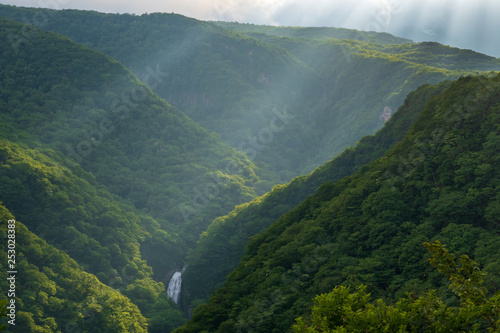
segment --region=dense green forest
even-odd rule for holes
[[[384,122],[403,102],[407,94],[425,83],[433,84],[479,71],[500,70],[498,59],[433,43],[411,44],[409,40],[381,33],[368,33],[351,30],[327,28],[284,28],[199,21],[174,14],[121,15],[72,10],[56,11],[0,6],[0,16],[23,22],[27,20],[43,28],[66,36],[82,44],[105,53],[122,63],[163,98],[209,130],[217,133],[223,141],[243,152],[260,167],[268,172],[266,177],[278,182],[287,182],[296,176],[308,173],[355,143],[364,136],[372,134],[383,126]]]
[[[310,331],[318,328],[318,303],[328,312],[340,296],[364,298],[362,311],[376,313],[382,308],[399,315],[404,294],[411,293],[416,300],[432,301],[447,311],[461,311],[460,295],[449,290],[446,278],[428,265],[424,241],[441,240],[453,252],[470,254],[484,272],[485,301],[500,289],[498,176],[500,94],[499,59],[434,43],[418,43],[386,34],[329,28],[270,27],[236,23],[204,22],[174,14],[123,15],[74,10],[53,10],[0,5],[0,255],[7,257],[7,221],[16,219],[18,284],[16,328],[8,327],[7,332],[236,332],[269,332]],[[180,304],[176,304],[167,294],[167,282],[178,271],[183,271]],[[0,296],[9,289],[6,260],[0,262]],[[381,301],[369,302],[367,293]]]
[[[15,326],[11,326],[4,332],[67,332],[79,328],[83,332],[147,332],[148,326],[147,321],[136,306],[127,298],[114,289],[101,283],[95,276],[88,273],[64,252],[55,248],[31,232],[2,205],[0,205],[0,218],[2,222],[0,229],[3,237],[7,235],[7,220],[15,220],[16,245],[19,250],[16,257],[18,273],[16,283],[16,310]],[[2,291],[9,290],[9,285],[7,270],[3,269],[0,273],[0,286]],[[3,258],[7,258],[7,247],[1,246],[0,254]],[[3,259],[2,268],[6,267]]]
[[[263,196],[257,198],[249,203],[240,205],[228,215],[216,219],[201,236],[196,246],[191,252],[187,261],[188,267],[184,275],[185,286],[183,294],[183,305],[189,307],[206,299],[217,287],[222,285],[226,277],[237,265],[243,253],[248,239],[268,227],[282,215],[291,210],[317,189],[324,182],[339,180],[346,176],[350,175],[367,163],[381,156],[396,143],[400,141],[405,133],[415,121],[429,99],[438,94],[448,87],[452,82],[444,82],[436,86],[425,85],[408,95],[404,103],[384,127],[374,135],[365,137],[354,147],[348,149],[331,161],[318,168],[311,174],[295,178],[289,184],[276,186],[273,190]]]
[[[16,50],[10,43],[9,37],[22,34],[23,25],[0,18],[1,69],[0,78],[1,129],[0,134],[0,199],[10,211],[38,236],[69,255],[85,270],[131,299],[150,321],[149,332],[169,332],[184,320],[181,313],[167,297],[165,286],[174,270],[181,268],[187,249],[214,218],[230,211],[235,205],[249,200],[266,186],[255,173],[257,169],[247,157],[221,142],[216,135],[209,133],[170,105],[160,99],[120,64],[104,55],[77,44],[66,38],[39,30],[28,43]],[[44,313],[34,317],[34,325],[44,326]],[[60,330],[66,319],[56,317],[56,325]]]
[[[255,174],[257,169],[247,157],[222,143],[215,134],[211,134],[155,95],[120,64],[98,53],[55,35],[39,31],[29,44],[24,45],[17,51],[9,45],[9,35],[21,34],[22,26],[2,20],[2,52],[2,94],[0,102],[3,111],[1,115],[3,127],[9,125],[26,133],[27,138],[22,140],[29,142],[29,138],[62,152],[66,157],[61,164],[75,170],[81,167],[92,174],[96,182],[159,220],[163,228],[169,232],[181,235],[184,241],[193,242],[213,218],[222,215],[236,205],[252,198],[258,191],[262,192],[268,185]],[[1,135],[8,139],[12,137],[6,129]]]
[[[367,42],[386,44],[400,44],[413,43],[408,39],[402,38],[386,33],[362,31],[351,29],[324,27],[294,27],[272,26],[249,24],[243,24],[235,22],[228,22],[216,21],[215,24],[226,29],[241,32],[249,35],[262,36],[269,35],[271,36],[296,38],[301,39],[305,42],[309,42],[312,40],[329,40],[333,39],[342,40],[361,40]]]
[[[389,34],[334,28],[275,27],[223,22],[216,22],[217,25],[231,30],[241,32],[265,42],[269,42],[281,46],[312,67],[319,68],[323,67],[324,63],[318,62],[316,57],[318,49],[344,41],[349,40],[349,44],[365,51],[379,51],[392,56],[393,60],[397,59],[438,68],[480,70],[489,71],[497,67],[498,63],[495,58],[470,50],[466,50],[445,46],[435,42],[414,43],[410,40],[399,38]],[[355,51],[348,49],[347,44],[343,51],[348,58]]]
[[[142,314],[153,320],[150,326],[150,331],[159,332],[172,329],[184,320],[182,314],[167,297],[164,284],[166,276],[160,276],[161,270],[156,270],[154,274],[150,266],[153,259],[161,261],[163,269],[171,269],[177,265],[183,252],[182,244],[179,240],[161,229],[160,224],[149,216],[137,212],[134,208],[106,190],[97,188],[93,179],[89,175],[90,181],[78,176],[66,167],[61,166],[62,160],[53,150],[41,147],[30,149],[26,145],[13,143],[5,139],[0,139],[0,188],[3,204],[7,207],[38,236],[64,252],[78,262],[80,269],[93,274],[102,282],[112,287],[128,297],[138,306]],[[150,258],[155,245],[169,254]],[[21,286],[31,283],[38,283],[36,276],[18,281]],[[35,318],[35,325],[42,325],[45,316]],[[62,265],[67,265],[62,259],[54,262]],[[26,303],[37,302],[35,298],[29,298]],[[18,245],[23,254],[25,250],[22,243]],[[24,262],[23,257],[19,255],[17,261]],[[26,294],[22,293],[19,298],[23,301]],[[38,263],[38,257],[34,257],[34,263]],[[23,277],[26,272],[19,268]],[[56,316],[56,321],[65,320]],[[15,131],[9,131],[10,135],[15,135]],[[47,263],[49,258],[40,264]]]
[[[380,299],[370,303],[370,295],[366,290],[366,286],[360,285],[355,292],[351,292],[349,287],[338,286],[330,293],[317,296],[314,300],[315,304],[310,317],[306,319],[302,318],[297,318],[297,324],[293,326],[293,331],[299,333],[305,333],[328,332],[332,333],[351,332],[487,332],[498,332],[500,328],[500,308],[497,304],[500,300],[500,291],[491,297],[487,297],[488,290],[482,285],[485,273],[480,270],[479,265],[468,256],[463,254],[457,259],[455,255],[449,252],[444,245],[437,241],[433,243],[423,243],[432,256],[429,260],[436,269],[450,280],[449,288],[459,300],[459,304],[455,306],[448,305],[434,289],[420,295],[409,293],[394,305],[388,305]]]
[[[191,321],[175,332],[285,332],[290,330],[295,318],[307,315],[314,295],[329,292],[337,286],[365,285],[374,298],[380,298],[391,303],[403,297],[407,292],[419,294],[435,288],[446,304],[454,304],[456,297],[449,293],[441,275],[431,269],[425,261],[425,248],[421,245],[428,240],[440,240],[454,252],[467,253],[482,266],[485,273],[485,286],[492,294],[499,290],[499,217],[500,202],[498,165],[500,146],[499,126],[500,122],[500,75],[492,78],[472,77],[459,79],[443,92],[429,99],[416,121],[402,139],[382,157],[365,165],[352,175],[335,182],[326,182],[317,191],[294,209],[280,217],[268,229],[252,237],[238,266],[228,276],[227,282],[211,296],[209,302],[196,307]]]

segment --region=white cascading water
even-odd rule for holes
[[[173,274],[173,275],[169,282],[168,286],[167,291],[168,296],[177,304],[179,300],[181,290],[182,278],[182,272],[178,271]]]

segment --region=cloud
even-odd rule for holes
[[[318,26],[341,27],[392,33],[398,36],[409,38],[418,41],[431,40],[454,46],[473,49],[500,57],[500,40],[497,34],[500,29],[500,21],[495,17],[500,11],[500,1],[494,0],[345,0],[317,0],[313,2],[306,0],[131,0],[0,0],[0,3],[31,7],[68,8],[94,10],[110,13],[130,13],[173,12],[203,20],[219,20],[271,25],[304,26]]]

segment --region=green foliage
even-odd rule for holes
[[[319,27],[294,27],[268,26],[249,24],[243,24],[232,22],[214,22],[219,26],[224,28],[249,34],[259,33],[264,35],[268,35],[281,37],[298,38],[305,40],[321,40],[338,39],[361,40],[368,42],[372,42],[384,44],[402,44],[411,43],[412,40],[396,37],[386,33],[368,32],[341,28]]]
[[[23,25],[2,20],[2,33],[0,41],[5,51],[0,60],[2,67],[2,108],[6,110],[2,115],[2,122],[31,134],[31,141],[37,140],[66,155],[63,165],[76,169],[80,166],[94,175],[95,181],[157,219],[168,232],[180,232],[184,241],[194,242],[210,220],[226,213],[236,205],[254,198],[260,179],[255,173],[256,167],[242,154],[235,151],[155,95],[122,66],[101,54],[87,49],[64,38],[37,30],[37,35],[17,49],[13,48],[8,37],[12,34],[22,36]],[[6,131],[3,135],[10,139]]]
[[[465,250],[478,262],[484,264],[484,284],[491,293],[497,292],[499,277],[498,216],[492,215],[498,200],[500,181],[498,151],[498,106],[500,102],[500,76],[462,78],[448,86],[438,95],[428,95],[418,118],[400,141],[379,158],[363,166],[353,174],[337,182],[325,183],[302,203],[276,220],[269,228],[251,238],[239,264],[228,276],[224,286],[214,292],[207,303],[196,308],[190,321],[175,332],[189,332],[229,330],[247,332],[284,332],[290,329],[294,319],[307,313],[314,295],[329,292],[337,286],[354,286],[365,285],[375,299],[381,298],[385,302],[394,303],[408,293],[416,296],[434,288],[441,299],[433,303],[423,297],[415,307],[443,309],[443,318],[453,318],[448,309],[460,300],[444,286],[442,277],[430,269],[422,259],[425,254],[421,245],[425,241],[439,239],[449,244],[452,251]],[[483,278],[473,273],[475,269],[472,262],[462,257],[456,267],[448,273],[450,278],[465,287],[451,289],[462,295],[480,300],[485,290],[469,287]],[[456,328],[460,331],[469,315],[465,307]],[[372,313],[393,310],[370,305]],[[473,277],[468,283],[463,274]],[[413,102],[420,100],[415,95]],[[424,86],[422,92],[429,92]]]
[[[7,319],[7,314],[8,312],[6,307],[8,302],[7,298],[0,301],[0,319],[2,319],[2,322],[6,317]],[[1,325],[0,326],[0,331],[1,331],[5,330],[7,326],[3,324]]]
[[[237,265],[243,253],[249,238],[264,230],[268,227],[282,215],[291,210],[317,189],[323,182],[339,180],[353,173],[367,163],[381,156],[403,137],[423,109],[427,100],[449,87],[450,83],[444,83],[436,86],[423,86],[408,96],[404,104],[382,129],[374,135],[363,138],[356,146],[345,151],[333,160],[318,168],[309,175],[295,178],[291,183],[274,187],[272,191],[263,196],[256,198],[250,203],[238,206],[229,214],[213,221],[207,230],[201,236],[196,246],[188,257],[188,268],[184,275],[185,288],[184,298],[187,303],[198,302],[202,299],[206,299],[216,288],[222,285],[226,277]]]
[[[146,317],[155,319],[150,329],[156,331],[169,331],[182,322],[183,315],[167,298],[164,283],[168,282],[167,272],[182,265],[187,245],[194,242],[205,227],[214,217],[227,213],[234,205],[253,198],[259,182],[251,162],[153,94],[121,65],[101,54],[78,45],[66,38],[38,30],[34,36],[18,48],[12,46],[8,38],[13,34],[23,36],[23,25],[1,19],[0,43],[3,51],[0,61],[3,70],[0,74],[1,104],[0,161],[0,198],[8,208],[34,232],[55,247],[65,251],[86,270],[132,299]],[[209,204],[194,205],[194,200],[200,188]],[[186,218],[180,208],[184,204],[195,208],[195,212]],[[26,323],[38,323],[38,319],[26,312]],[[205,192],[213,183],[219,195]],[[145,93],[139,100],[133,100],[135,92]]]
[[[11,207],[35,231],[57,247],[67,253],[88,271],[98,276],[101,281],[118,290],[131,299],[147,317],[174,315],[178,323],[183,314],[178,310],[174,310],[173,304],[165,301],[167,297],[164,285],[153,280],[153,272],[142,257],[143,244],[150,242],[161,242],[166,250],[173,254],[179,251],[173,237],[161,231],[158,223],[148,225],[149,219],[138,213],[104,190],[98,190],[90,184],[59,165],[57,157],[51,151],[35,150],[0,139],[0,151],[4,152],[0,172],[2,183],[1,190],[5,204]],[[36,247],[29,261],[37,266],[47,266],[53,258],[44,258],[42,249]],[[19,282],[21,289],[34,284],[37,277],[27,276]],[[71,301],[64,299],[72,294],[67,293],[60,297],[62,301]],[[62,319],[56,312],[53,316],[57,322]],[[52,280],[52,275],[46,273],[48,282]],[[77,288],[76,281],[72,288],[74,293]],[[155,323],[151,328],[152,331],[159,323]],[[41,290],[50,297],[51,293]],[[177,325],[170,325],[169,331]]]
[[[479,269],[479,265],[466,255],[461,255],[457,261],[454,255],[449,252],[438,240],[434,243],[424,243],[432,257],[429,262],[441,273],[445,274],[451,283],[449,287],[460,299],[462,303],[470,303],[477,306],[482,305],[486,302],[486,288],[482,286],[483,280],[485,274]]]
[[[8,201],[9,208],[29,224],[46,209],[58,216],[53,223],[63,218],[63,212],[75,224],[76,232],[69,225],[64,234],[76,236],[77,231],[83,233],[82,238],[97,234],[103,229],[89,228],[78,228],[79,221],[91,220],[102,227],[126,227],[126,234],[135,234],[143,244],[145,253],[153,254],[152,248],[171,252],[171,257],[158,270],[167,270],[179,266],[185,253],[184,243],[194,243],[209,221],[230,211],[236,205],[255,197],[255,188],[262,185],[255,171],[256,167],[242,154],[235,151],[155,95],[117,62],[56,35],[37,30],[36,35],[15,49],[8,40],[11,35],[23,36],[24,26],[2,19],[0,41],[4,52],[0,60],[3,70],[1,74],[1,88],[2,124],[7,130],[1,132],[0,136],[9,140],[23,142],[31,148],[52,149],[51,157],[56,167],[54,171],[63,174],[69,170],[92,186],[105,186],[107,190],[153,217],[157,224],[152,232],[160,237],[179,234],[178,246],[174,250],[168,243],[173,239],[153,240],[142,238],[141,232],[127,227],[126,223],[136,224],[115,209],[96,211],[96,207],[85,207],[84,202],[94,201],[77,193],[80,181],[74,178],[57,191],[51,188],[57,186],[57,174],[46,180],[39,179],[39,169],[31,170],[31,163],[15,162],[12,168],[4,168],[3,196],[18,199]],[[110,255],[87,250],[87,262],[92,262],[94,271],[107,269],[101,267]],[[90,238],[78,244],[66,239],[67,247],[83,250],[94,245]],[[137,245],[129,246],[123,237],[122,242],[129,252],[137,251]],[[123,267],[123,260],[117,252],[112,259]],[[154,255],[146,258],[155,264],[158,260]],[[109,244],[113,235],[104,233],[101,237],[107,236]],[[52,191],[54,196],[46,196],[43,191]]]
[[[364,284],[378,297],[396,298],[408,291],[438,285],[438,278],[422,266],[418,244],[435,236],[484,259],[487,287],[498,288],[497,229],[500,198],[497,190],[498,108],[496,80],[464,78],[457,83],[423,87],[403,102],[408,92],[425,83],[433,83],[487,70],[499,70],[498,60],[436,44],[410,44],[389,35],[362,33],[361,38],[371,41],[347,40],[355,31],[258,27],[231,25],[226,28],[172,14],[112,15],[81,11],[53,11],[0,5],[0,15],[20,21],[45,15],[40,27],[65,35],[75,41],[38,29],[35,24],[19,24],[0,18],[0,110],[0,199],[28,228],[55,247],[68,253],[83,269],[118,290],[104,298],[123,312],[116,313],[98,303],[88,304],[111,331],[141,331],[145,317],[150,320],[149,331],[170,331],[183,321],[182,315],[164,293],[170,271],[183,266],[187,250],[213,220],[190,256],[191,270],[186,272],[185,301],[198,304],[224,282],[225,276],[235,267],[251,237],[241,265],[230,274],[226,286],[196,310],[192,321],[179,331],[286,331],[292,319],[309,307],[312,296],[343,283]],[[69,292],[55,298],[49,270],[37,278],[36,269],[51,261],[35,250],[30,278],[47,282],[41,293],[22,295],[35,305],[61,301],[72,314],[34,306],[18,313],[26,331],[52,331],[73,318]],[[366,138],[311,175],[299,177],[251,203],[234,208],[270,188],[272,184],[310,171],[384,124],[392,110],[404,102],[405,113],[396,114],[390,124],[376,136]],[[80,285],[75,281],[76,296],[98,281],[92,275]],[[207,128],[209,132],[158,97],[152,89]],[[400,139],[421,111],[422,115],[405,138],[383,157],[379,158]],[[122,317],[128,311],[137,316],[135,324]],[[453,302],[455,296],[446,294],[445,302]],[[444,94],[428,99],[451,86]],[[221,140],[244,152],[237,152]]]
[[[147,332],[147,320],[141,313],[137,306],[117,291],[103,284],[93,275],[86,272],[72,259],[68,255],[48,244],[28,230],[20,221],[16,220],[16,266],[17,270],[15,298],[16,310],[16,326],[9,326],[9,330],[27,332],[54,332],[77,328],[85,332]],[[3,295],[9,289],[6,269],[0,272],[0,289]],[[4,206],[0,204],[0,221],[5,221],[15,219]],[[2,223],[0,227],[0,235],[7,235],[7,223]],[[1,247],[0,254],[3,258],[7,258],[7,247]]]
[[[407,94],[426,82],[432,84],[487,70],[500,70],[499,60],[476,53],[430,43],[411,44],[406,40],[389,35],[344,29],[321,28],[268,27],[245,24],[203,22],[173,14],[120,15],[71,10],[59,11],[43,10],[50,19],[43,22],[42,28],[67,36],[77,42],[100,51],[121,62],[157,93],[210,131],[217,133],[222,141],[242,151],[265,171],[254,170],[267,182],[258,187],[267,191],[273,184],[290,181],[293,177],[310,172],[337,155],[363,137],[371,134],[383,126],[385,117],[402,104]],[[20,22],[37,14],[37,9],[18,8],[11,6],[0,6],[0,15]],[[276,111],[289,115],[283,123]],[[154,203],[161,206],[162,196]]]
[[[318,76],[314,81],[317,85],[308,92],[308,96],[316,96],[314,103],[303,98],[301,108],[308,110],[307,118],[301,118],[302,124],[310,124],[314,126],[321,149],[313,154],[309,153],[318,147],[318,143],[313,144],[300,156],[308,156],[314,163],[304,166],[302,171],[312,172],[312,166],[321,164],[343,151],[348,146],[363,136],[374,132],[383,125],[384,110],[394,110],[402,104],[406,95],[421,85],[427,83],[433,84],[467,75],[474,75],[482,71],[499,70],[498,59],[470,51],[444,46],[437,43],[413,43],[384,34],[351,31],[344,29],[320,28],[276,27],[257,26],[249,24],[228,23],[218,22],[220,26],[245,33],[266,43],[281,46],[316,72]],[[347,136],[355,139],[351,142],[345,140]],[[347,127],[351,132],[345,133]],[[308,132],[304,129],[300,133]],[[360,137],[356,133],[363,133]]]
[[[482,285],[484,273],[478,268],[478,264],[465,255],[461,255],[458,260],[439,242],[424,243],[432,257],[429,261],[438,271],[446,275],[451,283],[449,287],[460,300],[460,304],[456,306],[447,305],[435,291],[430,291],[418,296],[408,293],[404,299],[400,299],[393,305],[388,305],[380,299],[372,303],[364,285],[359,286],[355,292],[351,292],[349,287],[341,286],[336,287],[332,292],[315,297],[311,315],[306,321],[301,317],[296,319],[297,323],[293,327],[293,331],[298,333],[315,332],[482,332],[486,331],[497,332],[500,328],[500,310],[498,303],[500,292],[486,299],[486,289]]]

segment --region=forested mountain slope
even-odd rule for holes
[[[117,292],[104,291],[113,299],[125,308],[130,307],[132,323],[127,319],[120,323],[121,312],[113,318],[112,310],[103,306],[103,311],[112,317],[94,322],[111,326],[100,331],[127,332],[146,328],[147,317],[150,332],[168,332],[183,322],[182,314],[167,296],[165,286],[174,270],[181,268],[187,249],[214,218],[227,213],[236,205],[254,198],[259,186],[266,187],[255,173],[256,167],[244,155],[234,150],[157,96],[119,63],[102,54],[77,44],[65,37],[39,30],[17,48],[11,45],[9,38],[23,34],[23,25],[0,18],[0,200],[6,208],[35,234],[59,250],[65,252],[81,266],[72,275],[85,270],[84,278],[89,295],[104,288],[100,283],[107,284],[129,298],[137,307]],[[84,311],[85,304],[77,305],[80,296],[72,299],[64,289],[57,297],[42,290],[38,299],[31,292],[21,293],[19,312],[33,312],[33,323],[49,331],[78,317],[78,311]],[[28,262],[35,265],[60,265],[59,257],[53,257],[54,263],[27,258]],[[66,311],[56,312],[66,301],[76,303]],[[29,290],[30,280],[21,280],[18,288]],[[45,270],[45,275],[57,284],[59,271],[51,275]],[[56,298],[45,304],[43,292]],[[39,310],[35,307],[40,300],[43,304]],[[25,332],[36,331],[34,326]]]
[[[16,214],[16,218],[51,245],[63,251],[79,264],[79,270],[96,275],[87,282],[85,288],[100,288],[96,278],[128,297],[139,307],[139,315],[150,319],[149,332],[163,332],[171,330],[184,321],[182,314],[168,298],[164,284],[170,277],[169,273],[179,265],[186,247],[180,238],[163,231],[156,220],[147,215],[140,213],[130,205],[97,184],[93,175],[77,168],[70,169],[63,165],[65,158],[46,146],[32,142],[33,148],[0,138],[0,194],[3,205]],[[28,258],[18,255],[17,260],[21,279],[16,283],[20,290],[31,289],[32,284],[38,283],[37,279],[32,280],[22,268],[25,260],[42,268],[40,265],[67,265],[65,261],[54,257],[32,262],[22,241],[17,247],[19,253],[24,253]],[[43,306],[49,305],[42,299],[21,291],[19,311],[32,312],[40,300]],[[3,126],[10,139],[28,138],[25,132]],[[56,304],[47,309],[58,323],[66,321],[66,311],[58,315]],[[56,303],[75,302],[71,307],[78,309],[86,305],[78,305],[78,299],[69,297],[65,292]],[[41,325],[44,314],[34,319],[36,325]],[[120,329],[119,319],[113,325],[112,329]],[[74,282],[67,281],[66,289]],[[47,278],[57,280],[54,275]],[[35,317],[41,311],[35,310]]]
[[[165,230],[182,236],[185,241],[194,241],[212,219],[230,210],[234,205],[250,200],[255,194],[255,188],[261,184],[254,165],[245,156],[219,141],[216,135],[211,134],[155,95],[119,63],[64,38],[39,30],[29,42],[13,49],[9,42],[9,36],[22,34],[22,25],[2,20],[2,55],[0,62],[2,70],[0,74],[2,93],[0,100],[2,123],[25,131],[33,138],[52,147],[66,156],[64,164],[70,168],[79,166],[92,173],[98,183],[159,220]],[[9,138],[8,132],[2,131],[3,136]]]
[[[43,23],[43,28],[66,36],[77,42],[105,53],[119,61],[170,103],[211,131],[218,133],[225,142],[248,153],[248,149],[254,149],[257,160],[262,158],[261,146],[269,145],[269,135],[279,134],[290,122],[284,99],[290,97],[290,90],[298,91],[304,79],[311,81],[312,72],[282,49],[239,34],[235,34],[211,24],[174,14],[126,15],[116,15],[74,10],[54,11],[47,10],[48,19]],[[25,17],[34,17],[40,10],[0,5],[0,16],[20,21]],[[273,132],[264,133],[267,144],[262,145],[258,138],[259,130],[270,127],[270,122],[274,120]],[[293,176],[285,167],[283,177],[289,179]],[[279,173],[275,164],[273,174],[276,183]],[[277,84],[277,80],[292,83],[289,85]]]
[[[500,75],[491,78],[477,77],[461,78],[440,94],[429,99],[419,117],[401,141],[380,158],[364,166],[353,175],[336,182],[324,183],[319,190],[294,209],[280,218],[266,230],[252,238],[239,265],[229,276],[224,286],[213,294],[208,304],[198,306],[191,321],[175,332],[232,332],[288,332],[296,317],[306,315],[314,295],[330,291],[337,285],[367,285],[374,298],[381,297],[389,301],[399,298],[406,292],[418,293],[441,285],[443,278],[426,263],[423,242],[438,239],[454,252],[467,253],[481,264],[487,274],[485,284],[493,293],[499,289],[499,268],[500,159]],[[438,291],[449,303],[456,301],[443,285]]]
[[[244,23],[216,21],[215,24],[229,30],[241,32],[249,35],[260,34],[281,37],[297,38],[311,41],[312,40],[346,39],[351,40],[361,40],[368,42],[387,44],[404,44],[413,43],[413,41],[405,38],[401,38],[387,33],[379,33],[371,31],[361,31],[352,29],[323,27],[297,27],[275,26],[257,25]]]
[[[197,303],[223,282],[226,274],[235,268],[249,237],[272,225],[252,239],[243,260],[226,283],[181,331],[287,331],[295,317],[306,314],[313,296],[340,283],[367,283],[375,295],[393,299],[405,291],[438,284],[435,276],[425,270],[419,245],[424,237],[450,240],[457,251],[476,255],[490,275],[489,285],[495,288],[498,202],[497,179],[498,79],[461,79],[457,83],[423,87],[408,97],[399,113],[390,120],[395,109],[403,103],[407,93],[424,84],[500,68],[498,59],[433,43],[412,44],[387,34],[362,33],[370,42],[327,37],[347,33],[333,29],[303,30],[298,38],[290,28],[282,38],[277,29],[240,32],[173,14],[118,15],[72,10],[54,11],[0,5],[0,15],[26,24],[0,19],[0,202],[37,236],[20,227],[34,244],[46,241],[46,252],[65,251],[79,266],[59,252],[53,266],[65,261],[76,270],[60,278],[26,255],[29,271],[41,270],[48,279],[78,281],[70,275],[84,274],[88,296],[100,289],[119,303],[116,322],[110,309],[103,307],[102,325],[109,325],[109,331],[133,331],[168,332],[183,321],[181,313],[166,295],[165,284],[174,271],[184,267],[187,249],[194,246],[200,235],[210,225],[191,255],[184,282],[186,306]],[[85,315],[85,304],[58,313],[61,304],[77,303],[62,285],[60,294],[23,292],[20,297],[43,305],[22,307],[31,330],[53,330]],[[386,128],[307,176],[300,177],[247,205],[237,206],[267,191],[272,185],[313,169],[388,122]],[[422,115],[403,141],[382,158],[372,163],[397,142],[423,109]],[[119,319],[126,310],[132,312],[132,320]],[[170,106],[155,93],[183,110]],[[29,280],[20,285],[29,292]]]
[[[16,318],[5,332],[63,332],[79,328],[86,332],[147,332],[148,324],[137,307],[128,299],[115,290],[98,281],[96,277],[84,271],[76,262],[63,252],[51,246],[31,232],[2,205],[0,205],[0,218],[2,222],[0,229],[3,238],[7,236],[7,225],[16,225],[10,230],[15,230],[15,241],[17,252],[15,267],[18,273],[14,284],[16,288],[11,289],[8,271],[3,268],[0,274],[0,288],[3,296],[7,296],[7,290],[12,290],[16,295],[15,301]],[[0,253],[3,258],[7,258],[7,246],[1,246]],[[2,260],[2,268],[7,267]]]
[[[406,95],[424,83],[434,84],[443,80],[456,78],[462,75],[477,74],[482,71],[499,71],[499,59],[472,51],[449,47],[434,42],[412,43],[396,40],[389,45],[383,34],[376,34],[380,39],[375,39],[370,33],[360,32],[354,35],[347,31],[324,28],[276,27],[266,27],[243,24],[216,22],[220,26],[243,32],[263,42],[279,46],[285,49],[316,72],[319,77],[316,83],[321,83],[315,90],[323,91],[322,102],[309,106],[309,118],[315,120],[316,130],[321,132],[316,160],[311,159],[311,166],[320,164],[344,150],[342,143],[348,136],[353,137],[358,131],[367,134],[375,132],[403,102]]]
[[[448,81],[435,86],[425,85],[413,92],[406,98],[405,102],[383,128],[374,135],[365,137],[355,146],[345,151],[333,160],[318,168],[310,174],[293,179],[291,183],[277,186],[270,192],[253,200],[252,202],[238,206],[230,214],[216,219],[202,235],[194,249],[189,255],[188,266],[184,275],[183,301],[184,307],[192,307],[191,302],[198,303],[209,296],[217,287],[222,285],[227,275],[237,266],[249,238],[268,227],[282,215],[290,211],[318,188],[322,183],[339,180],[353,173],[364,165],[386,153],[388,149],[401,140],[404,135],[415,121],[429,99],[446,89],[452,83]]]
[[[365,33],[342,29],[320,29],[278,28],[229,24],[232,30],[219,27],[220,23],[203,22],[173,14],[120,15],[71,10],[57,11],[0,6],[0,15],[23,22],[41,16],[44,20],[32,20],[43,28],[65,35],[78,42],[103,52],[120,61],[160,95],[210,131],[215,131],[223,141],[247,154],[250,159],[270,172],[267,177],[277,182],[288,181],[295,176],[309,172],[338,154],[364,136],[374,133],[403,101],[406,95],[424,83],[434,83],[483,70],[500,70],[500,66],[497,59],[438,45],[406,44],[408,40],[400,39],[387,34]]]
[[[396,37],[386,33],[369,32],[337,28],[293,27],[259,26],[260,25],[220,22],[214,22],[219,26],[237,32],[241,32],[267,43],[279,45],[290,52],[309,65],[322,67],[323,63],[315,61],[310,56],[318,51],[318,47],[329,45],[333,45],[341,40],[348,40],[356,42],[360,42],[358,48],[367,51],[375,50],[387,53],[399,59],[440,68],[453,69],[464,69],[490,71],[499,66],[497,59],[474,51],[445,46],[435,42],[414,43],[410,40]],[[345,48],[345,56],[349,57],[352,50]]]

